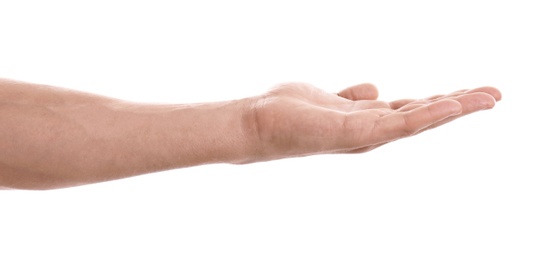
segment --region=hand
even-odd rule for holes
[[[379,97],[376,87],[370,84],[362,84],[345,89],[337,94],[328,93],[305,83],[288,83],[276,87],[254,100],[254,129],[258,138],[259,147],[256,151],[256,160],[266,160],[325,153],[347,153],[366,152],[398,139],[411,136],[436,127],[458,118],[478,111],[492,108],[501,98],[500,91],[492,87],[483,87],[475,89],[457,91],[447,95],[438,95],[423,99],[406,99],[389,102],[375,100]]]

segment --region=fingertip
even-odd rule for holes
[[[473,92],[475,93],[466,94],[463,96],[459,98],[459,102],[462,102],[468,106],[468,109],[471,108],[471,110],[477,110],[490,109],[494,107],[496,103],[496,97],[490,93],[482,92]]]
[[[451,115],[449,116],[461,114],[463,110],[462,104],[459,102],[455,100],[447,99],[448,100],[443,100],[435,102],[435,103],[439,103],[438,106],[443,106],[444,110],[446,110],[447,114]]]
[[[496,88],[493,88],[494,92],[494,95],[493,95],[496,101],[500,101],[501,100],[503,95],[502,94],[500,90]]]
[[[495,107],[497,102],[498,101],[496,97],[490,96],[486,97],[484,97],[484,101],[483,99],[482,104],[484,107],[484,109],[491,109]]]
[[[494,107],[497,101],[501,100],[501,92],[499,98],[494,96],[485,97],[484,102],[485,109],[490,109]]]

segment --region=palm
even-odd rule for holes
[[[365,152],[391,141],[410,136],[445,123],[461,116],[480,110],[493,107],[495,101],[500,99],[501,95],[497,89],[489,87],[460,91],[447,95],[441,95],[419,100],[409,99],[387,102],[376,100],[378,94],[376,88],[368,83],[343,90],[338,95],[325,92],[310,85],[301,83],[292,83],[278,86],[256,100],[255,113],[255,123],[258,137],[263,145],[261,153],[264,159],[308,155],[322,153],[355,152]]]

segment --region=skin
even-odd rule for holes
[[[4,79],[0,79],[0,183],[0,189],[51,189],[69,187],[118,179],[165,170],[214,163],[229,163],[238,164],[328,153],[360,153],[369,151],[387,143],[437,127],[465,115],[492,108],[501,98],[500,91],[492,87],[484,87],[421,99],[407,99],[388,102],[377,100],[379,90],[371,84],[362,84],[347,88],[336,94],[326,92],[305,83],[288,83],[279,85],[262,95],[230,101],[196,104],[150,104],[130,102],[56,87]]]

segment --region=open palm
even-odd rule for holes
[[[460,90],[447,95],[438,95],[423,99],[406,99],[388,102],[376,100],[379,91],[371,84],[362,84],[345,89],[337,94],[329,93],[304,83],[288,83],[277,86],[265,94],[254,98],[254,125],[260,144],[257,157],[267,160],[288,157],[325,153],[356,152],[366,152],[386,143],[416,134],[443,124],[462,116],[478,111],[491,108],[501,99],[501,93],[493,87],[485,87],[469,90]]]

